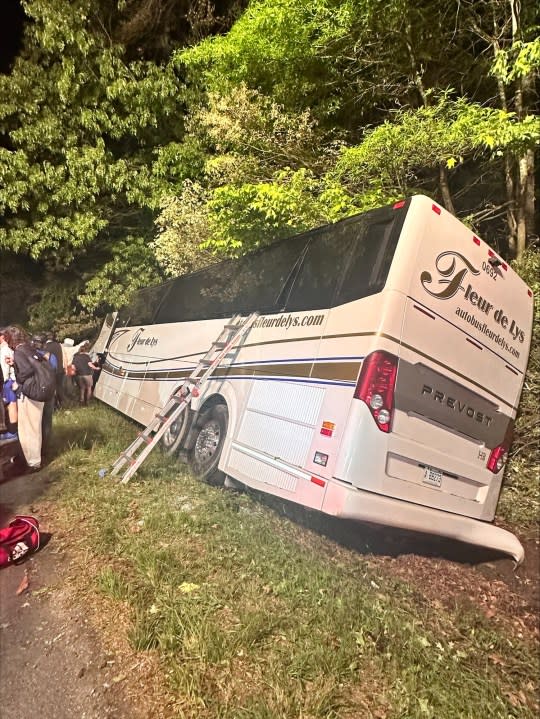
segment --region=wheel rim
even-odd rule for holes
[[[217,452],[220,444],[221,436],[221,431],[218,421],[212,420],[204,425],[197,438],[194,449],[194,456],[197,463],[202,466],[209,464]]]
[[[172,446],[177,439],[182,425],[181,421],[177,421],[173,422],[163,436],[163,442],[165,446]]]

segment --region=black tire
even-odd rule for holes
[[[185,437],[191,418],[192,413],[187,407],[163,435],[161,440],[163,451],[168,455],[175,455],[181,447]]]
[[[208,483],[215,485],[221,485],[224,480],[224,474],[217,469],[227,432],[228,422],[228,412],[226,406],[222,404],[218,404],[203,413],[198,419],[195,427],[196,435],[194,444],[189,454],[189,465],[196,476]]]

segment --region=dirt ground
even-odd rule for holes
[[[77,587],[67,538],[62,536],[56,525],[54,504],[46,496],[50,481],[46,469],[38,474],[17,477],[0,483],[0,526],[5,526],[16,513],[29,513],[38,517],[45,535],[43,548],[26,562],[0,571],[0,703],[3,717],[26,714],[44,719],[128,719],[164,719],[172,715],[172,702],[161,686],[153,657],[134,653],[116,637],[109,641],[107,627],[122,620],[110,606],[97,611],[93,600],[91,608]],[[454,543],[366,526],[359,532],[357,527],[289,507],[275,509],[331,540],[337,558],[344,558],[352,550],[361,554],[377,571],[406,581],[431,603],[451,606],[471,604],[479,606],[490,621],[509,626],[517,635],[538,638],[539,582],[539,540],[537,536],[525,537],[526,561],[516,572],[510,559],[497,558],[482,550],[458,546]]]
[[[6,526],[15,514],[32,514],[39,519],[44,541],[41,549],[23,564],[8,567],[0,571],[0,698],[1,716],[38,716],[42,719],[151,719],[169,716],[166,695],[159,696],[159,685],[155,686],[156,670],[152,657],[136,656],[121,642],[108,642],[102,622],[107,621],[106,615],[99,616],[94,602],[90,608],[78,591],[66,542],[55,529],[54,505],[45,499],[49,483],[46,469],[40,473],[16,478],[0,483],[0,526]],[[109,612],[109,624],[118,620]]]

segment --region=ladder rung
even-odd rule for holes
[[[228,343],[226,342],[218,341],[213,343],[213,347],[216,349],[222,349],[226,347]]]
[[[144,441],[148,444],[150,444],[153,442],[153,438],[150,436],[145,434],[144,431],[138,434],[138,438],[142,439]]]
[[[207,367],[213,364],[214,362],[214,360],[203,358],[200,360],[199,361],[199,365],[207,366]]]

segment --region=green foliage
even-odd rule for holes
[[[198,38],[223,21],[222,31],[242,4],[220,3],[219,15],[197,3],[179,20],[174,5],[163,0],[97,1],[23,0],[27,17],[23,46],[10,74],[0,77],[0,248],[33,258],[46,272],[72,274],[71,312],[100,313],[125,299],[135,287],[157,280],[161,268],[167,275],[185,272],[207,263],[210,253],[236,255],[280,237],[387,202],[420,189],[433,195],[456,195],[468,214],[477,203],[497,218],[506,201],[510,234],[517,231],[511,215],[526,193],[519,185],[519,161],[539,145],[540,119],[526,110],[533,97],[531,80],[538,69],[540,45],[529,26],[533,13],[524,5],[520,32],[512,34],[508,4],[494,0],[484,3],[389,0],[253,0],[229,31],[169,54],[181,32]],[[43,310],[32,309],[42,317],[57,315],[45,295]],[[163,41],[148,36],[159,27]],[[66,318],[66,308],[58,306],[58,317]],[[529,92],[511,94],[528,83]],[[160,57],[162,64],[140,58]],[[499,236],[506,233],[499,219]]]
[[[492,74],[496,77],[500,78],[505,84],[509,84],[519,78],[537,73],[540,68],[540,37],[536,37],[532,42],[515,41],[509,50],[499,50],[497,54],[491,70]]]
[[[49,269],[61,272],[70,267],[84,282],[91,276],[84,268],[89,267],[107,280],[94,279],[86,291],[82,282],[79,303],[90,311],[105,303],[97,296],[124,281],[129,290],[131,271],[140,269],[144,264],[117,263],[120,257],[137,257],[151,230],[151,210],[157,208],[166,173],[162,163],[154,174],[152,164],[158,146],[178,139],[183,133],[180,109],[180,84],[171,68],[140,61],[124,62],[122,48],[111,43],[101,24],[100,11],[90,0],[77,0],[67,5],[60,0],[26,0],[23,7],[30,20],[26,23],[23,48],[9,75],[0,76],[0,131],[5,138],[0,154],[0,247],[32,257]],[[123,294],[121,290],[110,298],[115,301]]]
[[[286,167],[296,170],[305,166],[317,174],[333,164],[339,144],[339,130],[335,129],[331,138],[320,130],[317,122],[308,109],[298,113],[288,111],[281,105],[258,91],[248,89],[245,84],[230,87],[227,92],[210,92],[204,105],[196,109],[187,124],[189,133],[198,135],[209,150],[205,170],[208,185],[215,186],[227,183],[251,182],[270,179],[276,171]]]
[[[316,224],[322,224],[320,209],[313,192],[317,183],[309,172],[302,170],[295,172],[284,171],[277,176],[275,182],[271,182],[220,187],[215,190],[209,203],[211,233],[207,245],[213,249],[231,256],[235,256],[278,239],[295,234]]]
[[[128,236],[113,242],[110,251],[110,258],[86,281],[84,289],[79,295],[79,300],[82,306],[89,311],[102,315],[108,310],[120,307],[126,304],[135,290],[157,283],[161,278],[153,253],[147,242],[146,237]]]
[[[82,280],[68,273],[61,274],[46,272],[43,278],[43,286],[35,300],[25,307],[28,314],[27,325],[29,330],[41,332],[53,330],[62,338],[67,336],[77,339],[81,339],[91,337],[97,329],[96,319],[89,313],[84,310],[80,303],[73,300],[82,289]]]
[[[200,182],[185,181],[177,195],[169,195],[162,201],[154,247],[159,263],[169,275],[179,274],[197,268],[209,261],[212,253],[236,256],[274,240],[327,221],[340,218],[354,211],[348,196],[337,183],[323,183],[315,174],[332,165],[339,143],[327,141],[308,111],[295,115],[258,92],[241,85],[224,94],[210,93],[205,104],[195,108],[187,123],[190,143],[209,148]]]
[[[420,174],[428,169],[437,169],[440,165],[452,170],[459,163],[483,153],[488,156],[507,150],[517,153],[540,144],[540,118],[529,116],[520,122],[513,113],[480,106],[463,98],[452,100],[447,93],[434,104],[414,110],[406,110],[367,133],[362,143],[357,146],[344,149],[336,167],[336,176],[354,190],[361,191],[375,183],[381,183],[383,187],[407,194],[414,190]]]
[[[321,27],[336,17],[333,11],[339,3],[332,0],[302,0],[295,2],[288,0],[261,0],[251,3],[227,35],[211,38],[190,49],[181,51],[177,56],[178,61],[198,74],[202,74],[207,85],[212,90],[222,92],[224,87],[243,84],[271,95],[289,107],[294,107],[300,98],[309,105],[311,99],[320,94],[321,87],[329,77],[332,63],[321,61],[317,56],[316,42],[321,33]]]
[[[159,262],[165,273],[173,276],[197,269],[212,261],[212,255],[236,257],[278,240],[327,223],[395,201],[399,196],[374,185],[360,195],[354,197],[338,182],[329,177],[318,178],[306,169],[286,169],[275,173],[269,181],[223,185],[210,190],[204,190],[201,184],[186,182],[181,193],[164,199],[158,221],[159,230],[154,241],[154,249]]]
[[[499,511],[505,519],[523,526],[538,524],[540,514],[540,478],[538,469],[540,464],[540,424],[538,420],[538,409],[540,405],[540,249],[530,249],[518,260],[512,263],[514,269],[533,290],[535,299],[530,357],[518,414],[515,427],[515,434],[505,478],[505,483],[499,507]]]
[[[178,196],[174,195],[164,197],[161,206],[161,211],[156,221],[158,232],[153,243],[153,248],[157,260],[165,273],[170,276],[175,276],[199,269],[211,260],[209,253],[203,249],[204,243],[208,240],[209,232],[207,198],[207,193],[200,184],[186,180]]]
[[[178,60],[197,77],[202,77],[206,86],[214,91],[242,84],[271,96],[290,110],[310,108],[317,119],[329,121],[355,131],[354,122],[380,116],[380,109],[399,106],[402,101],[409,102],[411,89],[417,95],[416,84],[421,70],[444,88],[455,66],[447,62],[447,47],[451,42],[456,63],[471,62],[468,48],[456,31],[456,12],[438,3],[427,0],[419,6],[399,0],[382,3],[378,0],[258,0],[252,2],[227,35],[212,38],[177,54]],[[457,18],[461,24],[462,18],[458,11]]]

